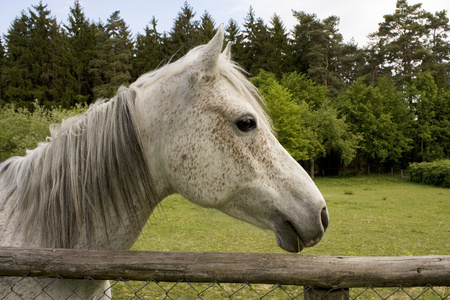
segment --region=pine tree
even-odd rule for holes
[[[93,77],[90,71],[90,62],[94,59],[96,43],[95,36],[95,26],[86,17],[82,8],[78,0],[76,0],[73,7],[70,8],[70,13],[68,20],[68,25],[64,25],[65,33],[67,40],[67,55],[65,68],[67,69],[68,79],[65,84],[66,88],[70,84],[69,90],[65,96],[70,107],[77,103],[91,103],[95,100],[93,93]]]
[[[173,27],[170,33],[170,41],[171,49],[168,50],[173,54],[172,61],[176,60],[184,55],[192,48],[199,45],[198,34],[198,23],[193,20],[196,14],[186,0],[183,7],[181,12],[179,12],[177,18],[175,19]]]
[[[162,40],[162,36],[157,30],[157,24],[158,20],[153,16],[150,22],[150,28],[147,24],[144,30],[146,35],[138,34],[136,40],[136,48],[134,57],[133,62],[133,79],[135,79],[141,75],[154,69],[164,63],[167,56]]]
[[[30,47],[33,51],[34,60],[32,66],[32,72],[31,76],[35,86],[34,91],[34,97],[46,105],[58,105],[61,100],[64,78],[62,66],[62,41],[59,26],[56,19],[51,17],[51,12],[47,9],[47,5],[43,5],[41,1],[37,6],[33,6],[34,10],[30,10],[30,19],[32,28],[30,38]]]
[[[94,94],[94,98],[96,99],[100,97],[108,97],[107,92],[103,91],[102,86],[107,83],[106,72],[108,68],[108,50],[106,44],[108,40],[108,36],[106,31],[105,24],[99,22],[94,25],[95,47],[95,53],[94,58],[90,61],[89,66],[89,72],[92,77],[93,83],[92,87],[92,91]]]
[[[233,51],[232,52],[233,60],[237,62],[238,64],[242,65],[242,63],[245,59],[244,58],[245,55],[244,50],[243,38],[244,39],[243,35],[240,30],[240,28],[238,24],[234,19],[230,19],[228,23],[225,27],[225,40],[232,43],[232,47]]]
[[[252,6],[250,6],[249,11],[245,19],[243,24],[244,28],[243,33],[244,37],[243,42],[244,54],[243,59],[241,63],[244,69],[252,74],[256,75],[259,71],[259,67],[252,71],[251,68],[255,64],[255,60],[257,55],[256,45],[253,43],[256,39],[255,33],[256,31],[256,18],[255,13]]]
[[[3,73],[5,57],[5,51],[1,37],[0,38],[0,105],[2,105],[3,99],[4,84],[3,77]]]
[[[120,16],[120,11],[115,11],[107,21],[106,25],[98,24],[97,39],[96,58],[93,62],[93,67],[97,82],[94,90],[96,98],[109,98],[113,97],[119,87],[130,82],[131,76],[131,63],[133,43],[131,39],[131,32],[125,22]]]
[[[203,15],[201,17],[199,29],[199,34],[198,43],[201,44],[205,44],[209,42],[214,36],[216,32],[215,26],[215,22],[211,15],[206,11],[205,11]]]
[[[7,102],[15,102],[22,106],[26,106],[32,109],[35,99],[48,106],[54,105],[58,105],[62,94],[64,79],[64,70],[62,66],[62,58],[63,44],[59,26],[54,18],[50,17],[51,12],[41,3],[28,10],[29,16],[23,11],[20,16],[14,20],[11,27],[5,36],[7,52],[4,70],[4,81],[6,85],[4,92],[4,100]]]
[[[355,82],[359,77],[365,76],[371,72],[370,66],[368,62],[369,60],[369,56],[366,50],[359,48],[356,42],[352,39],[351,41],[347,43],[342,45],[341,54],[339,58],[340,66],[336,71],[337,76],[341,79],[346,86],[350,84]],[[370,78],[365,78],[370,82]]]
[[[319,20],[315,14],[310,14],[294,11],[293,13],[300,24],[295,25],[293,33],[294,37],[293,57],[299,72],[308,74],[315,82],[325,85],[330,89],[332,96],[336,96],[343,87],[343,82],[339,76],[340,75],[338,71],[341,67],[340,59],[343,49],[342,36],[338,30],[339,18],[335,16],[331,16],[323,20]]]
[[[450,88],[450,42],[448,38],[450,35],[450,26],[449,19],[447,16],[447,11],[443,10],[444,11],[439,11],[434,14],[426,13],[427,17],[427,22],[426,26],[430,32],[426,37],[426,46],[430,54],[424,59],[422,70],[428,72],[433,75],[436,83],[439,87],[446,89]]]
[[[118,87],[123,84],[129,83],[130,79],[131,62],[133,43],[131,36],[131,32],[125,22],[120,16],[120,11],[116,11],[110,17],[106,26],[109,39],[109,49],[111,50],[110,54],[110,66],[111,68],[107,74],[110,80],[112,86]]]
[[[273,53],[268,57],[270,60],[270,71],[275,74],[280,79],[283,73],[287,73],[293,70],[293,66],[291,52],[291,47],[290,42],[288,38],[288,34],[283,22],[278,15],[274,14],[270,21],[271,27],[268,28],[270,35],[270,41],[266,47],[270,47],[267,51]]]
[[[260,69],[272,72],[271,56],[274,54],[272,53],[269,45],[270,41],[270,34],[267,27],[264,22],[263,19],[255,17],[255,13],[251,5],[244,23],[244,51],[246,55],[246,59],[243,63],[243,67],[251,74],[258,74]]]
[[[3,102],[14,102],[21,106],[25,106],[27,102],[33,101],[32,89],[33,85],[30,75],[30,64],[33,57],[31,49],[28,47],[29,43],[31,26],[29,17],[22,11],[20,16],[15,18],[5,37],[6,46],[8,50],[3,71],[3,80],[5,87],[3,97]]]
[[[421,3],[410,6],[406,0],[398,0],[396,6],[395,13],[384,16],[384,22],[380,23],[378,31],[371,35],[372,40],[372,52],[376,54],[380,59],[374,61],[379,64],[374,67],[389,76],[393,76],[396,80],[397,86],[401,87],[414,76],[414,73],[419,71],[419,66],[421,66],[424,59],[429,55],[429,51],[425,46],[424,39],[429,33],[429,29],[425,26],[427,14],[421,7]]]

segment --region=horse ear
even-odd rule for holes
[[[204,74],[212,73],[216,65],[223,46],[224,34],[223,23],[219,28],[215,36],[211,39],[209,43],[202,48],[198,58],[193,62],[192,68],[200,71]]]
[[[228,42],[227,46],[226,47],[222,53],[228,60],[231,60],[231,50],[232,42]]]

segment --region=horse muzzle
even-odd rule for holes
[[[299,221],[295,222],[283,216],[279,218],[275,225],[274,232],[275,230],[277,244],[286,251],[296,253],[301,251],[306,247],[311,247],[317,244],[323,236],[328,226],[329,220],[327,208],[323,207],[320,211],[320,215],[318,216],[317,221],[310,222],[311,224],[300,223]]]

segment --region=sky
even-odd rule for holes
[[[206,11],[212,16],[218,26],[222,23],[227,24],[232,17],[243,28],[244,19],[252,6],[257,17],[261,17],[267,25],[275,13],[280,16],[287,29],[291,30],[297,22],[292,15],[292,10],[314,13],[321,19],[334,15],[340,17],[339,31],[347,42],[353,39],[362,47],[368,43],[367,35],[378,30],[378,24],[383,21],[383,15],[395,13],[396,0],[261,0],[190,0],[187,1],[196,13],[195,17],[196,21]],[[109,17],[114,11],[119,10],[121,16],[130,27],[133,35],[144,32],[144,29],[154,15],[158,21],[157,31],[161,32],[168,31],[172,28],[174,20],[184,4],[184,0],[80,0],[80,4],[84,9],[84,13],[90,20],[106,22]],[[7,32],[12,22],[21,12],[39,3],[39,0],[0,0],[0,31],[2,36]],[[73,6],[75,0],[42,0],[43,4],[48,4],[48,8],[60,23],[67,23],[69,8]],[[432,13],[445,9],[449,17],[450,5],[450,0],[408,0],[409,6],[420,2],[425,10]]]

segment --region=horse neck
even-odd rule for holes
[[[21,220],[22,224],[29,224],[24,231],[23,244],[44,247],[108,249],[125,249],[131,247],[158,201],[154,193],[153,183],[142,148],[139,132],[135,126],[132,105],[127,99],[127,93],[122,93],[106,104],[98,105],[76,120],[68,120],[70,129],[62,129],[50,143],[40,146],[24,158],[13,160],[1,172],[5,186],[12,185],[2,202],[10,202],[14,213],[10,220]],[[37,228],[41,229],[40,233],[34,232]],[[20,171],[19,183],[16,177]]]

